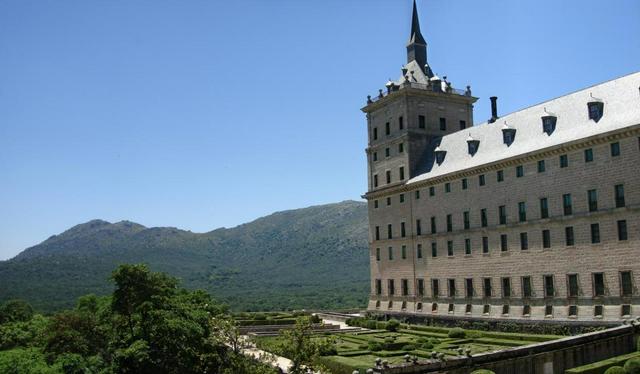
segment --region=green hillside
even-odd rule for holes
[[[174,228],[149,228],[130,222],[111,223],[97,220],[78,225],[35,246],[27,249],[11,260],[0,262],[0,302],[14,298],[23,298],[41,311],[51,311],[72,306],[76,298],[87,293],[106,294],[112,292],[112,285],[107,278],[117,265],[125,263],[147,263],[152,270],[166,272],[181,279],[186,288],[203,288],[236,310],[281,310],[299,308],[345,308],[365,306],[368,290],[367,212],[365,203],[352,201],[279,212],[230,229],[218,229],[202,235]]]

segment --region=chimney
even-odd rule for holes
[[[492,96],[491,98],[490,96],[491,104],[491,117],[488,122],[491,123],[493,123],[499,118],[497,112],[497,98],[496,96]]]

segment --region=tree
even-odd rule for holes
[[[33,309],[30,304],[23,300],[19,299],[11,300],[4,303],[0,308],[0,323],[13,322],[24,322],[28,321],[32,318],[34,314]]]
[[[323,354],[331,354],[335,349],[332,342],[326,340],[312,340],[311,335],[313,325],[310,318],[307,316],[297,318],[294,328],[285,330],[281,332],[283,340],[279,348],[283,355],[292,361],[292,365],[289,369],[289,373],[296,374],[301,374],[306,373],[306,367],[310,368],[314,368],[324,373],[330,373],[327,369],[315,364],[316,360]]]

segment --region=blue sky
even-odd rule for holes
[[[18,252],[76,224],[95,218],[116,221],[127,219],[149,226],[173,226],[198,232],[237,225],[275,211],[358,198],[366,190],[365,117],[360,111],[367,94],[374,94],[390,78],[398,78],[410,27],[411,0],[315,1],[284,0],[264,1],[58,1],[0,0],[0,259],[10,258]],[[475,111],[476,124],[489,117],[489,95],[499,95],[499,111],[503,114],[597,83],[640,70],[640,4],[637,0],[603,1],[536,1],[418,0],[422,29],[428,44],[429,61],[435,72],[446,76],[458,88],[471,84],[474,95],[480,98]]]

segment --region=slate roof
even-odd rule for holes
[[[435,163],[433,151],[426,152],[423,162],[423,173],[409,180],[407,184],[414,183],[492,163],[574,141],[640,124],[640,71],[554,99],[527,108],[501,117],[494,123],[484,123],[435,139],[430,146],[432,151],[436,148],[447,152],[441,164]],[[603,117],[597,122],[589,119],[587,102],[600,101],[604,103]],[[552,115],[558,117],[555,130],[550,136],[543,132],[542,117]],[[509,146],[503,143],[503,129],[505,125],[516,130],[515,139]],[[477,151],[473,156],[468,153],[467,139],[470,137],[480,142]],[[423,72],[419,79],[426,79]]]

